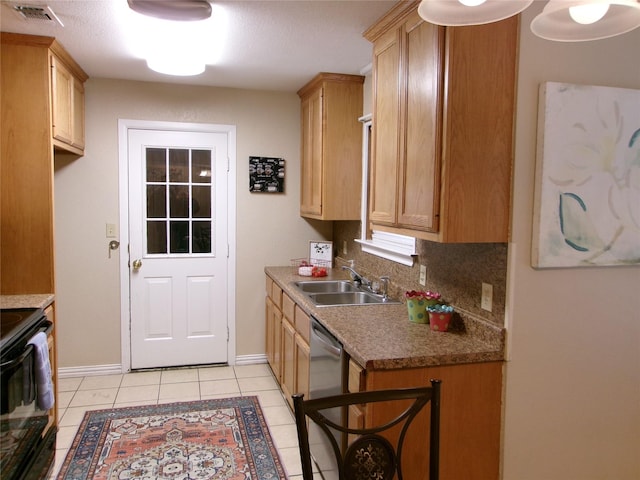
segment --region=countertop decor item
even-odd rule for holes
[[[84,480],[104,478],[174,478],[177,468],[182,469],[179,478],[224,478],[287,479],[256,396],[230,398],[89,411],[85,415],[57,479],[62,480]]]
[[[440,293],[429,291],[420,291],[412,290],[405,292],[405,296],[408,310],[409,320],[414,323],[426,324],[429,323],[429,319],[426,308],[429,306],[438,304],[442,302]]]
[[[447,331],[453,314],[454,309],[451,306],[442,304],[435,304],[427,307],[427,311],[431,330],[436,331],[443,332]]]
[[[329,241],[310,241],[309,246],[309,255],[310,263],[317,266],[330,267],[332,266],[333,258],[333,242]]]
[[[291,264],[297,274],[301,276],[324,277],[328,275],[328,268],[331,268],[331,261],[313,259],[315,260],[305,259],[292,259]]]

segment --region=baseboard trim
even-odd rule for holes
[[[85,366],[73,367],[64,367],[58,369],[58,378],[67,378],[85,376],[91,376],[106,375],[121,374],[125,372],[123,369],[121,364],[108,364],[104,365]],[[265,354],[254,354],[252,355],[247,355],[237,356],[235,360],[235,365],[246,365],[267,363],[267,358]]]
[[[236,356],[235,365],[241,365],[260,364],[267,363],[267,359],[266,354],[255,354],[251,355]]]
[[[66,378],[84,376],[110,375],[123,373],[121,364],[108,364],[106,365],[85,366],[73,367],[63,367],[58,369],[58,378]]]

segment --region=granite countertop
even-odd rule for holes
[[[478,318],[474,318],[464,312],[458,312],[458,327],[455,331],[433,332],[428,325],[411,323],[408,319],[406,304],[323,307],[316,307],[293,283],[297,281],[342,279],[348,278],[342,270],[330,269],[328,277],[316,278],[299,276],[293,267],[266,267],[265,271],[306,313],[315,317],[336,336],[350,356],[366,369],[396,369],[497,361],[504,361],[504,329]]]
[[[0,307],[3,309],[32,308],[40,308],[44,309],[53,303],[54,299],[54,294],[25,294],[23,295],[0,295]]]

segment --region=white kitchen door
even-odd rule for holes
[[[228,163],[227,136],[223,133],[144,130],[128,129],[129,182],[129,249],[131,369],[135,369],[219,363],[227,362],[228,336],[227,276],[228,262],[227,211],[227,183]]]

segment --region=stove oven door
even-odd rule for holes
[[[49,413],[38,408],[36,398],[36,384],[34,370],[34,349],[32,345],[23,345],[19,353],[3,352],[0,368],[0,478],[4,480],[33,480],[46,477],[55,453],[55,427],[49,424]],[[36,331],[43,331],[48,327],[44,326]]]

